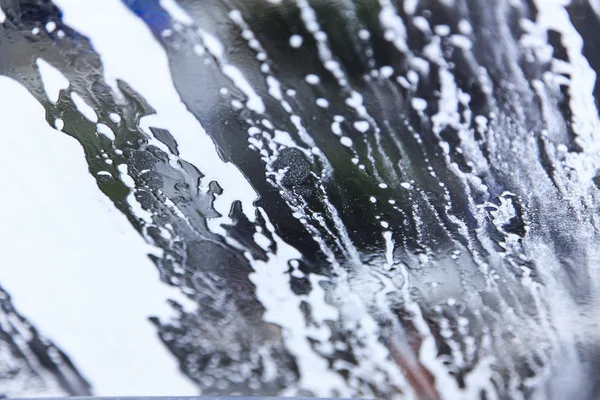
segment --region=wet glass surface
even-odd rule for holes
[[[241,395],[406,399],[596,399],[600,394],[600,220],[600,137],[597,38],[600,28],[596,2],[545,0],[0,0],[0,160],[3,193],[0,214],[0,394],[10,397],[81,395]]]

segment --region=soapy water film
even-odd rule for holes
[[[600,23],[595,2],[572,0],[0,0],[0,124],[4,150],[0,155],[6,204],[31,204],[31,216],[3,212],[2,240],[7,247],[17,225],[26,232],[37,224],[49,231],[70,225],[59,217],[92,206],[78,218],[89,236],[74,233],[74,242],[43,236],[38,242],[58,243],[67,258],[57,265],[32,263],[37,252],[44,261],[44,250],[33,238],[24,251],[6,247],[0,273],[0,393],[6,396],[121,395],[128,384],[135,394],[191,394],[350,397],[400,399],[594,399],[600,397],[600,218],[600,145],[596,77]],[[126,337],[135,337],[158,337],[152,347],[102,363],[101,355]],[[97,337],[61,338],[61,325],[75,331],[96,318],[106,318]],[[108,253],[113,261],[100,265],[70,256],[97,243],[98,258]],[[147,367],[165,374],[151,377],[127,365],[151,364],[154,352],[172,361]],[[139,306],[149,313],[129,320],[118,314]],[[118,387],[110,374],[137,377]],[[157,380],[169,386],[170,393],[157,393],[152,386]],[[132,260],[146,260],[138,274],[131,271]],[[62,190],[76,198],[52,202]],[[165,305],[165,314],[152,310],[152,300]],[[34,288],[48,288],[44,297]],[[103,313],[112,298],[115,307]]]

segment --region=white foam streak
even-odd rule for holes
[[[160,6],[170,15],[172,19],[181,23],[184,25],[193,25],[193,19],[188,15],[186,11],[181,8],[176,2],[175,0],[160,0]]]
[[[249,109],[257,113],[261,114],[265,112],[265,106],[261,98],[254,90],[250,84],[246,79],[239,69],[230,64],[222,66],[222,70],[225,75],[231,79],[235,86],[241,90],[248,98],[246,105]]]
[[[49,99],[52,103],[57,103],[59,96],[61,90],[65,90],[69,87],[70,83],[66,77],[57,69],[41,58],[37,58],[36,63],[41,76],[44,88]]]
[[[584,148],[597,150],[600,146],[600,141],[595,139],[600,131],[600,124],[594,98],[593,92],[596,80],[596,74],[583,54],[583,40],[578,32],[571,22],[566,7],[570,4],[570,0],[534,0],[538,11],[536,23],[545,30],[552,29],[561,34],[561,41],[567,53],[572,69],[569,88],[570,100],[569,106],[572,113],[573,130],[578,134]]]
[[[71,97],[78,111],[86,118],[90,121],[96,123],[98,122],[98,117],[96,113],[92,107],[76,92],[72,92]]]
[[[385,29],[384,34],[385,39],[393,43],[393,44],[400,52],[404,53],[408,51],[407,38],[407,33],[406,28],[402,19],[398,14],[396,9],[390,0],[380,0],[379,2],[381,9],[379,16],[380,25]],[[410,11],[414,11],[414,7],[411,3],[408,7]]]
[[[299,387],[312,392],[319,397],[332,396],[334,390],[344,397],[349,395],[346,385],[340,375],[329,369],[327,361],[316,353],[310,345],[309,338],[320,340],[327,342],[331,333],[329,328],[324,324],[325,320],[338,320],[338,310],[324,302],[324,291],[318,283],[319,279],[315,274],[311,275],[313,288],[308,296],[299,296],[293,293],[290,288],[289,277],[286,273],[289,268],[288,261],[301,258],[301,254],[297,250],[286,243],[275,233],[274,228],[268,221],[268,217],[263,210],[259,210],[265,219],[277,245],[278,250],[277,254],[271,254],[267,262],[257,260],[252,262],[254,273],[250,274],[250,279],[256,286],[256,296],[266,308],[264,320],[282,326],[286,347],[296,358],[300,374]],[[308,301],[314,311],[313,317],[319,323],[318,327],[307,325],[300,309],[300,304],[303,300]],[[290,388],[287,394],[292,395],[296,394],[294,389]]]
[[[246,104],[247,108],[257,113],[262,114],[265,112],[265,106],[261,98],[256,92],[240,70],[235,66],[227,62],[225,58],[225,49],[222,43],[213,35],[205,31],[199,30],[199,33],[204,43],[209,51],[219,62],[223,74],[229,78],[232,82],[248,99]]]

